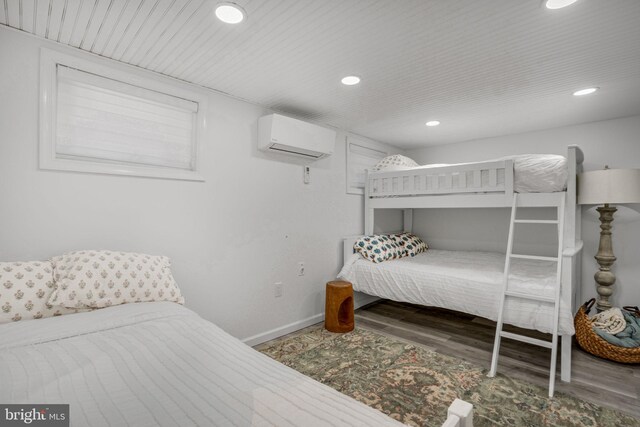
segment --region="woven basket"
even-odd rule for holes
[[[576,314],[575,319],[576,338],[581,348],[590,353],[599,357],[623,363],[636,364],[640,363],[640,347],[631,348],[627,348],[614,345],[604,340],[593,331],[591,321],[588,316],[588,314],[596,299],[592,299],[582,305]]]

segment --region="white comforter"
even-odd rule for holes
[[[157,302],[124,305],[85,313],[0,325],[0,403],[70,403],[71,426],[264,426],[343,426],[396,426],[400,423],[255,351],[189,310],[173,303]]]
[[[521,193],[554,192],[564,191],[566,187],[568,175],[567,160],[564,156],[549,154],[526,154],[522,155],[514,155],[486,161],[487,162],[502,160],[513,160],[514,170],[514,191]],[[398,170],[412,170],[454,166],[470,164],[471,163],[458,163],[456,164],[430,164],[412,168],[400,167],[394,167],[393,171]],[[481,174],[482,186],[488,185],[489,179],[489,174],[487,170],[483,170]],[[504,184],[505,177],[502,169],[498,171],[496,179],[498,184]],[[473,177],[469,171],[466,179],[473,182]],[[385,172],[391,169],[386,169],[379,172]],[[458,179],[455,175],[454,181]]]
[[[414,257],[382,262],[377,264],[364,259],[356,253],[343,268],[338,277],[353,284],[354,290],[392,300],[445,308],[476,315],[497,321],[504,266],[504,254],[489,252],[451,251],[430,249]],[[513,259],[510,280],[510,289],[527,293],[552,296],[555,288],[555,263],[518,259]],[[505,307],[505,323],[551,333],[553,313],[551,304],[522,299],[508,298]],[[561,334],[575,334],[570,306],[562,301],[560,307],[559,330]]]

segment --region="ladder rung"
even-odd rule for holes
[[[505,295],[512,297],[527,299],[545,302],[550,303],[555,303],[555,299],[553,297],[545,296],[530,294],[514,291],[507,291],[506,290]]]
[[[512,258],[527,259],[545,261],[559,262],[559,259],[555,257],[540,256],[530,255],[512,254],[510,255]]]
[[[542,340],[518,334],[502,331],[501,331],[499,336],[506,338],[524,342],[542,347],[548,348],[552,348],[553,345],[552,342]]]
[[[520,223],[539,224],[558,224],[558,220],[544,220],[524,219],[517,219],[513,221],[516,223]]]

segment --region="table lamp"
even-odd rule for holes
[[[616,260],[612,248],[612,239],[611,224],[613,220],[613,214],[618,210],[610,204],[623,204],[640,203],[640,169],[610,169],[606,165],[604,170],[590,171],[580,174],[578,178],[578,204],[587,205],[603,205],[596,209],[600,214],[601,230],[598,251],[595,258],[599,265],[599,270],[594,277],[597,284],[597,292],[599,296],[596,303],[596,307],[599,312],[613,307],[608,298],[613,294],[612,286],[616,280],[615,274],[610,270]]]

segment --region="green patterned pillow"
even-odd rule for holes
[[[420,253],[424,252],[428,249],[428,245],[419,237],[409,232],[398,234],[394,234],[390,235],[391,240],[398,246],[400,253],[400,257],[407,257],[405,256],[413,257]]]
[[[400,258],[401,250],[394,240],[388,235],[372,235],[368,236],[365,236],[357,240],[354,245],[354,251],[360,253],[361,256],[375,263],[383,262],[388,260]]]

